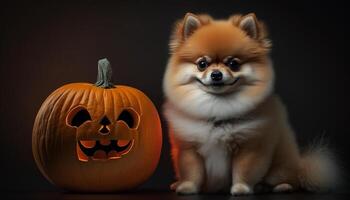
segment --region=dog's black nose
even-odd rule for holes
[[[216,70],[212,72],[211,75],[211,79],[214,81],[221,81],[223,77],[223,75],[221,71],[217,70]]]

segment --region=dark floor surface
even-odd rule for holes
[[[4,192],[0,200],[9,199],[32,199],[39,200],[43,199],[58,200],[60,199],[65,200],[78,200],[82,199],[91,200],[140,200],[138,199],[147,200],[188,200],[205,200],[209,199],[218,200],[229,200],[233,199],[240,200],[255,200],[259,199],[274,200],[320,200],[349,199],[349,195],[346,193],[328,193],[322,194],[300,193],[278,194],[265,194],[246,196],[234,197],[228,194],[209,194],[197,195],[181,196],[169,191],[153,191],[148,190],[144,191],[140,191],[118,194],[82,194],[62,192]]]

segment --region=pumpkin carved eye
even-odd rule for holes
[[[136,128],[138,126],[139,120],[139,115],[133,109],[129,108],[125,109],[120,113],[120,114],[117,120],[118,121],[123,121],[127,124],[129,128]]]
[[[74,109],[68,114],[67,121],[67,123],[71,126],[75,127],[79,127],[81,125],[86,121],[91,120],[91,117],[89,113],[85,108],[81,107],[78,107]]]

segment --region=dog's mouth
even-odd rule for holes
[[[211,82],[210,84],[206,84],[202,82],[199,78],[196,78],[196,81],[200,83],[202,85],[206,87],[220,87],[227,86],[231,86],[235,84],[239,81],[240,78],[239,77],[233,80],[233,81],[229,83],[225,83],[220,81],[221,82]]]
[[[103,139],[99,140],[78,140],[77,143],[76,147],[78,158],[81,161],[88,162],[86,161],[93,160],[109,160],[118,159],[129,152],[133,145],[134,141],[132,140],[112,140]]]

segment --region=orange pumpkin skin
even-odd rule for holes
[[[107,89],[87,83],[74,83],[60,87],[49,96],[42,105],[36,117],[33,129],[32,142],[33,155],[36,163],[41,172],[49,181],[58,186],[68,190],[88,192],[112,192],[130,189],[140,185],[152,175],[158,163],[161,151],[162,141],[162,134],[159,116],[155,107],[148,97],[140,91],[131,87],[118,85]],[[78,141],[93,141],[98,142],[108,141],[106,143],[126,141],[130,142],[128,148],[111,157],[107,151],[104,156],[108,154],[108,158],[99,159],[95,150],[94,156],[87,156],[80,150]],[[78,126],[73,126],[70,121],[78,110],[85,109],[89,114],[91,118]],[[131,112],[134,124],[132,128],[123,121],[117,119],[124,110]],[[109,120],[109,125],[101,125],[103,117]],[[105,127],[110,131],[106,134],[101,134],[101,127]]]

